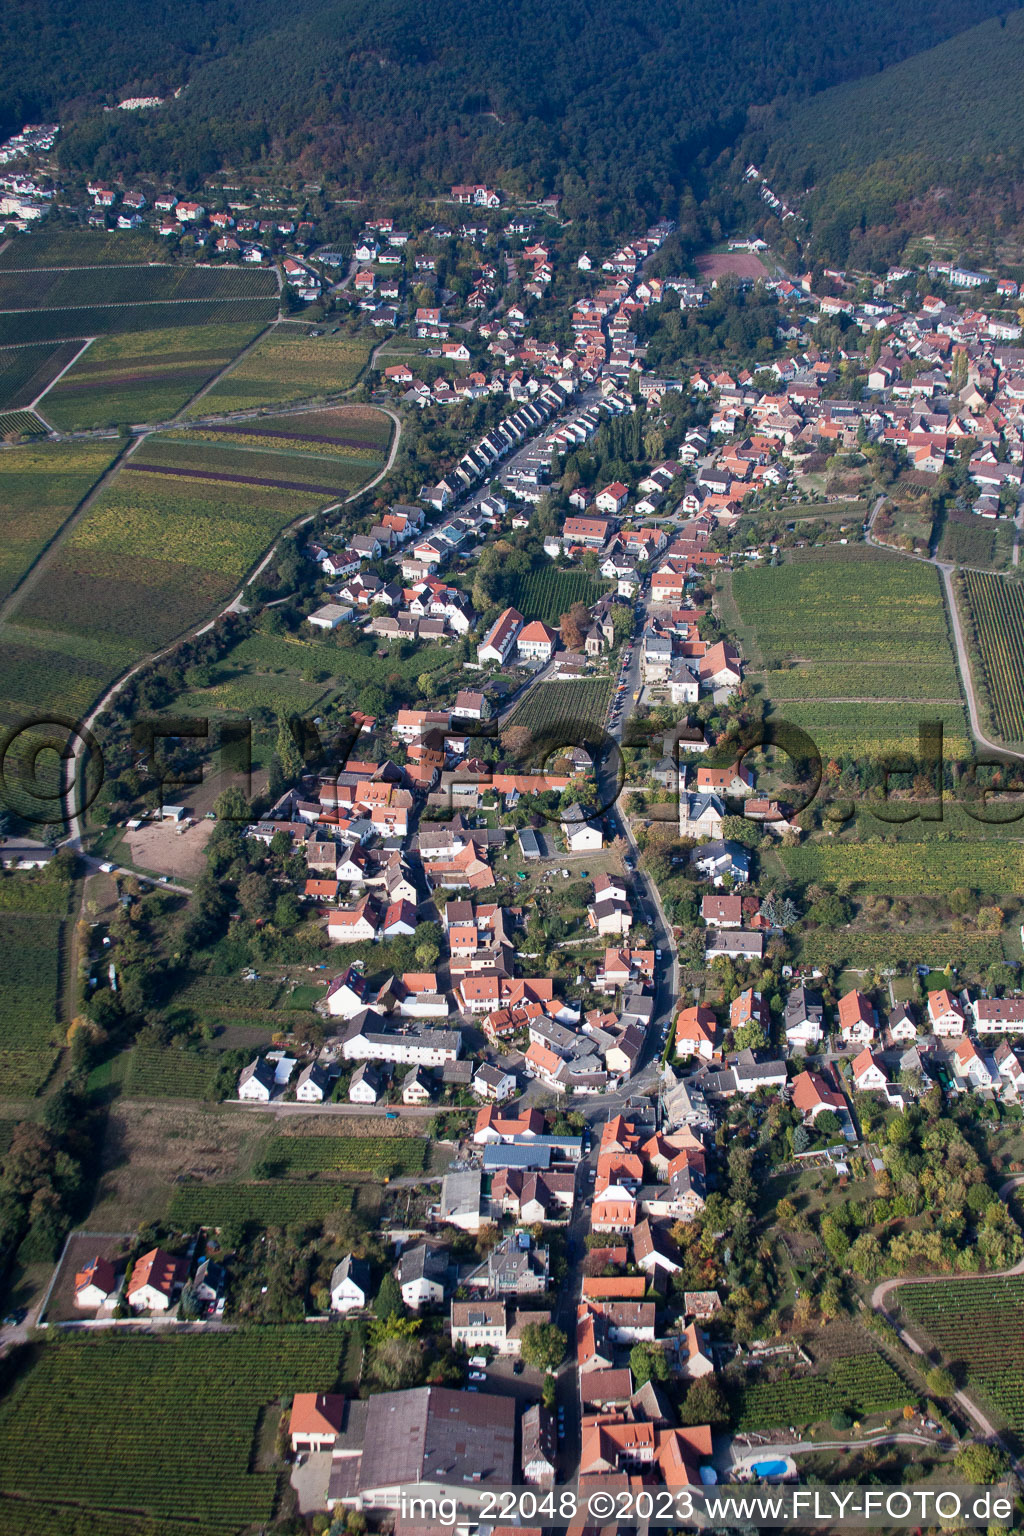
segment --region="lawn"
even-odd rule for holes
[[[5,1447],[0,1469],[0,1528],[6,1530],[7,1499],[17,1499],[13,1516],[36,1509],[36,1531],[138,1532],[145,1530],[195,1529],[207,1536],[234,1536],[239,1530],[272,1523],[278,1490],[278,1471],[252,1471],[253,1448],[261,1413],[298,1391],[353,1390],[341,1377],[349,1330],[328,1324],[319,1328],[287,1327],[202,1336],[70,1338],[36,1347],[31,1362],[0,1404],[0,1437]],[[49,1501],[59,1496],[63,1511],[54,1516]],[[106,1525],[108,1512],[126,1523]],[[67,1516],[72,1510],[80,1517],[73,1527]],[[195,1423],[196,1433],[183,1432],[184,1425]]]
[[[0,599],[7,596],[110,463],[117,449],[109,443],[78,442],[31,444],[0,453]],[[0,682],[0,699],[6,694]]]
[[[588,608],[604,594],[612,589],[612,583],[593,576],[581,570],[562,570],[552,564],[516,578],[507,590],[508,602],[520,611],[528,621],[535,620],[554,626],[575,602],[581,602]]]
[[[813,737],[823,756],[872,756],[915,747],[918,721],[942,719],[947,755],[966,756],[968,744],[960,690],[939,576],[933,568],[859,545],[841,550],[801,551],[780,567],[746,567],[732,574],[731,595],[739,615],[741,647],[754,668],[753,680],[772,703],[772,714],[801,726]]]
[[[968,1388],[976,1391],[992,1405],[1018,1437],[1024,1437],[1024,1277],[1002,1279],[951,1279],[940,1284],[909,1285],[898,1292],[895,1298],[912,1324],[919,1324],[947,1361],[966,1372]]]
[[[258,324],[189,326],[100,337],[91,343],[68,373],[52,388],[41,407],[51,424],[66,431],[123,423],[157,422],[169,419],[260,332]]]
[[[371,335],[328,335],[312,338],[283,324],[270,332],[205,395],[190,408],[188,415],[205,415],[337,394],[352,387],[368,360],[373,343]]]

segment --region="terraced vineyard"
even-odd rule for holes
[[[351,1208],[355,1193],[352,1186],[335,1182],[315,1184],[293,1180],[263,1183],[183,1184],[174,1194],[166,1219],[174,1227],[186,1232],[200,1226],[215,1228],[250,1224],[264,1228],[306,1223],[323,1223],[333,1212],[344,1212]]]
[[[382,1177],[423,1172],[426,1165],[428,1143],[424,1138],[393,1136],[352,1137],[351,1136],[277,1136],[264,1149],[264,1158],[277,1174],[284,1176],[330,1172],[366,1172]]]
[[[975,664],[980,670],[979,689],[989,708],[995,732],[1006,742],[1024,742],[1024,587],[995,575],[966,570],[963,575],[967,601],[968,626],[975,642]]]
[[[914,1400],[914,1395],[894,1369],[881,1355],[866,1353],[839,1359],[825,1372],[768,1383],[757,1383],[743,1388],[737,1400],[735,1427],[740,1431],[756,1431],[791,1425],[801,1427],[829,1420],[836,1412],[849,1412],[854,1418],[896,1411]]]
[[[38,1347],[32,1364],[0,1403],[0,1530],[89,1531],[109,1536],[156,1530],[201,1531],[204,1536],[229,1536],[273,1519],[279,1474],[249,1470],[259,1415],[298,1390],[331,1391],[353,1385],[340,1379],[350,1330],[329,1325],[317,1329],[285,1327],[201,1336],[71,1338]],[[196,1404],[202,1404],[202,1447],[183,1427],[195,1421]],[[35,1527],[17,1521],[35,1509]]]
[[[904,1286],[898,1293],[898,1303],[911,1322],[919,1324],[945,1359],[966,1366],[969,1386],[985,1398],[1018,1436],[1024,1436],[1024,1276],[1004,1279],[949,1279],[939,1283]]]

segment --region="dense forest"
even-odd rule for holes
[[[557,6],[542,0],[477,0],[471,8],[451,0],[383,0],[369,9],[350,0],[299,0],[283,10],[263,0],[183,0],[172,12],[150,0],[126,0],[113,10],[95,0],[48,0],[41,8],[16,0],[0,12],[0,48],[6,65],[0,91],[0,130],[58,115],[67,127],[59,146],[66,165],[101,174],[150,172],[193,184],[215,169],[285,164],[307,176],[332,175],[352,190],[429,191],[457,180],[493,180],[512,192],[560,191],[568,202],[607,198],[607,210],[674,211],[681,189],[693,182],[694,163],[734,143],[750,106],[804,97],[911,55],[927,40],[946,38],[1001,8],[1001,0],[826,1],[814,8],[789,0],[754,8],[743,0],[561,0]],[[104,113],[101,109],[129,92],[166,95],[184,86],[181,95],[145,113]]]
[[[752,111],[736,162],[752,160],[762,167],[775,189],[794,199],[810,230],[815,255],[837,263],[883,270],[906,249],[908,236],[936,233],[964,241],[976,260],[984,257],[1007,231],[1019,235],[1024,222],[1024,111],[1019,90],[1024,67],[1024,11],[1013,9],[875,75],[835,87],[810,101]]]

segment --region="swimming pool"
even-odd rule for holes
[[[781,1476],[786,1474],[789,1470],[787,1461],[777,1459],[754,1463],[751,1468],[755,1475],[762,1477]]]

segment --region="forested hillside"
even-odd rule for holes
[[[353,189],[432,190],[454,180],[490,179],[512,190],[576,192],[668,209],[692,175],[694,158],[734,142],[748,107],[809,94],[912,54],[924,39],[946,37],[995,11],[1000,0],[848,0],[825,0],[814,8],[789,0],[756,7],[743,0],[492,0],[381,0],[371,8],[348,0],[297,0],[285,9],[263,0],[186,0],[171,13],[151,0],[125,0],[114,9],[95,0],[49,0],[42,17],[30,0],[17,0],[3,9],[0,38],[5,67],[0,94],[0,127],[57,115],[77,120],[59,143],[65,163],[102,174],[143,171],[195,180],[220,166],[280,159],[310,175],[334,173]],[[144,115],[100,111],[130,89],[164,94],[184,84],[182,96]]]
[[[814,253],[835,262],[883,267],[897,258],[912,233],[941,233],[967,238],[976,254],[1006,231],[1024,225],[1024,12],[1016,8],[868,78],[833,88],[810,101],[755,114],[759,124],[742,142],[742,156],[763,165],[773,185],[795,195],[812,231]]]

